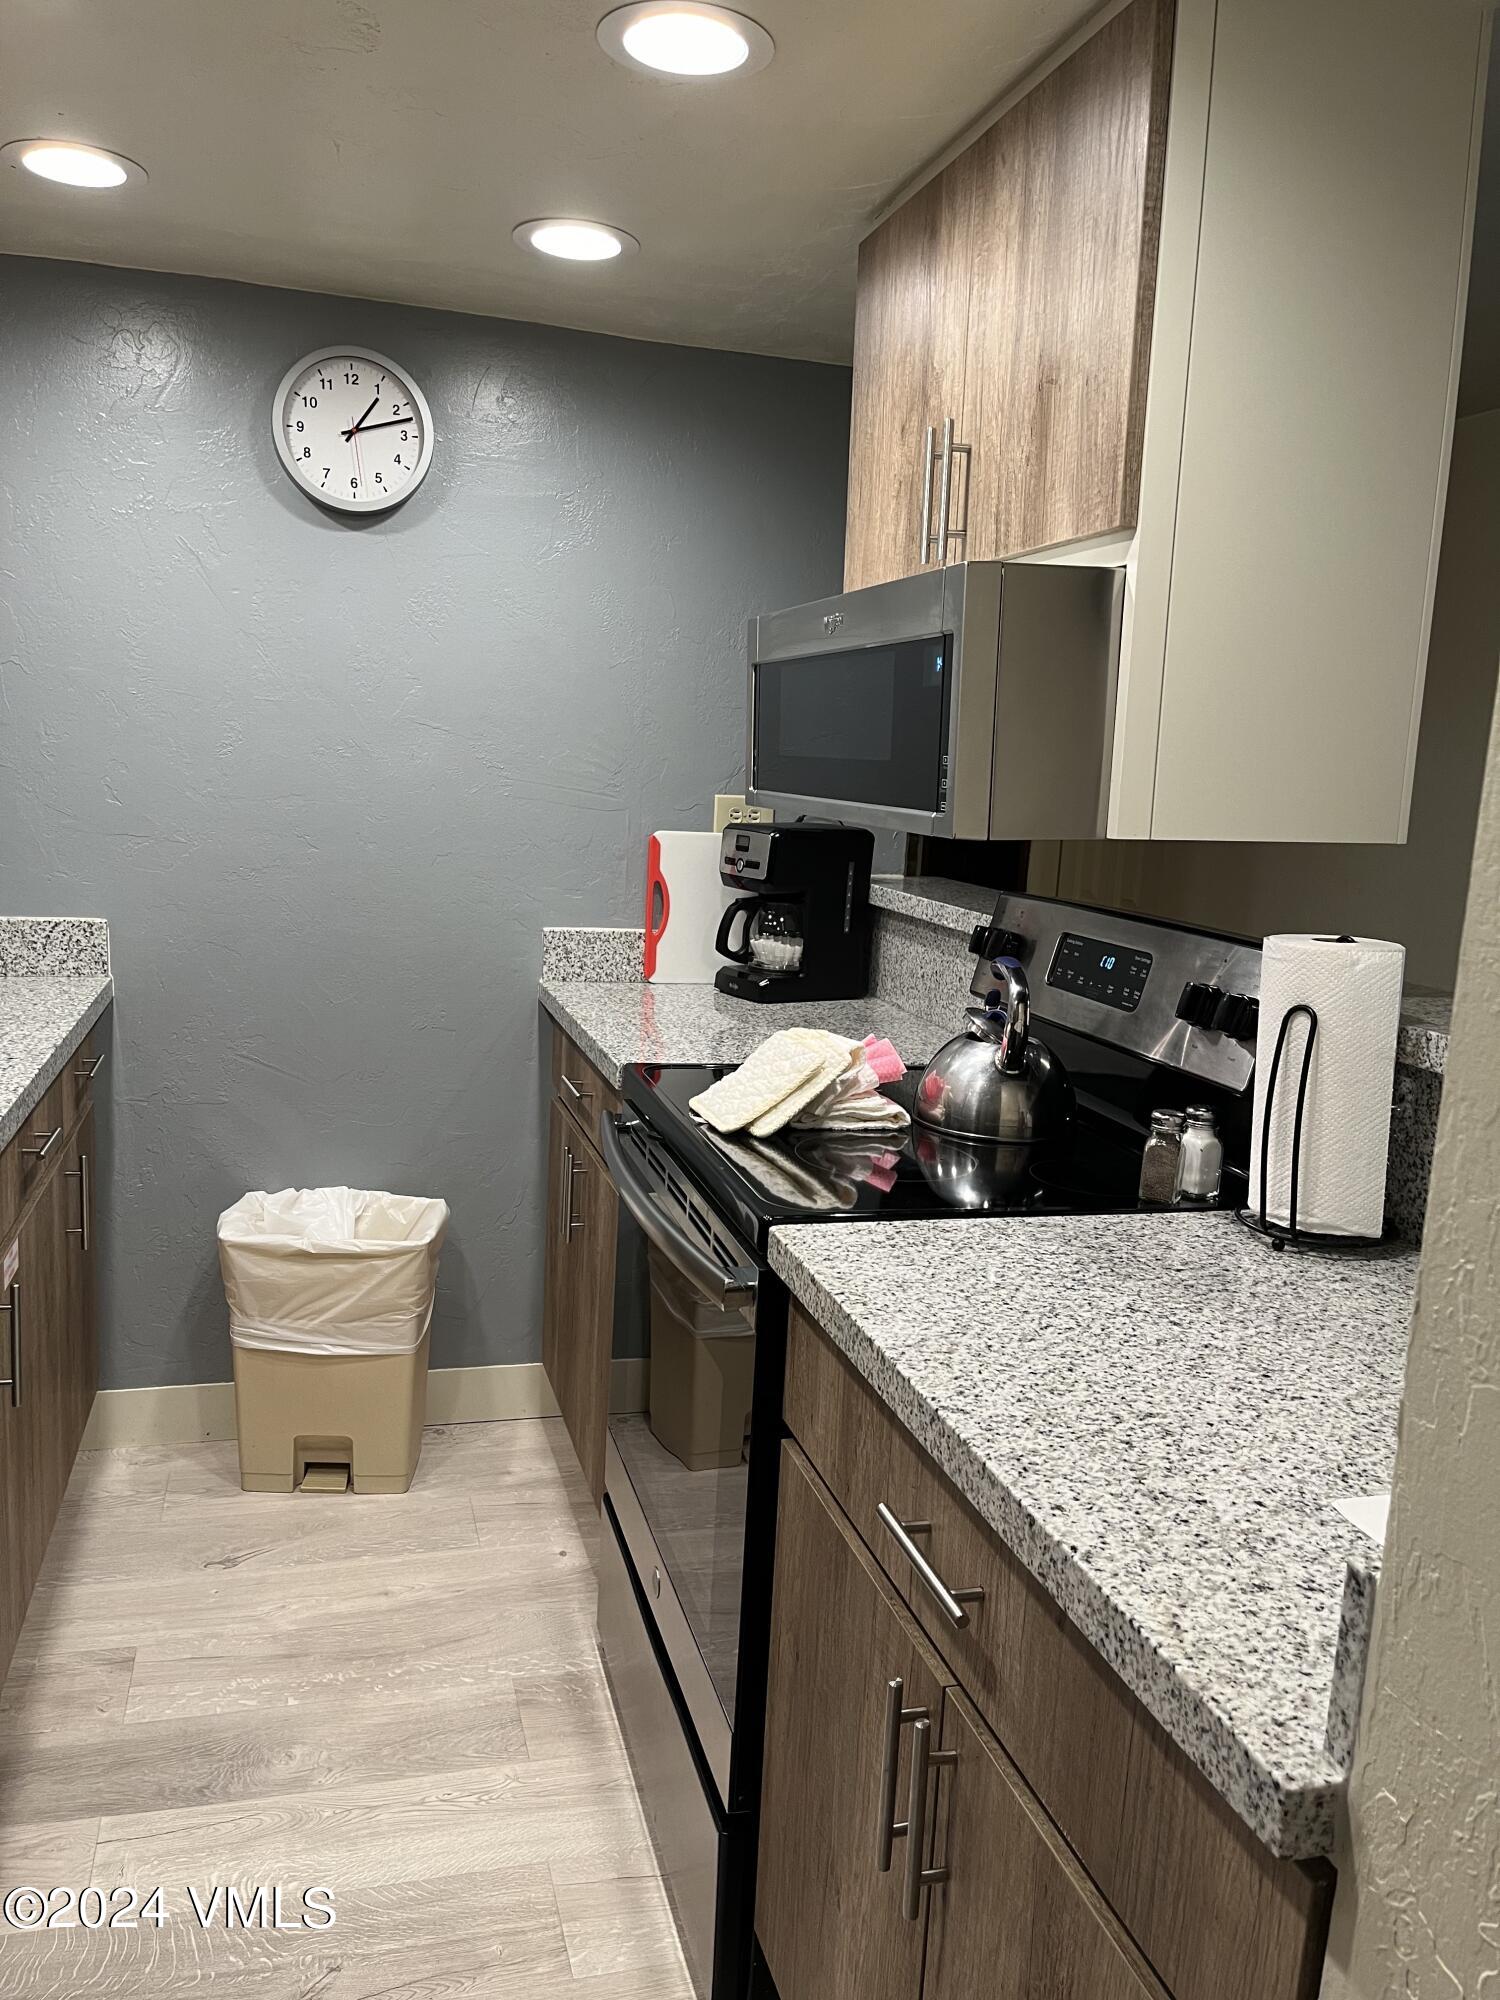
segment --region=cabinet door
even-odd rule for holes
[[[602,1498],[614,1312],[614,1283],[619,1201],[601,1160],[586,1143],[575,1140],[569,1194],[564,1206],[571,1235],[572,1366],[564,1371],[570,1402],[564,1412],[582,1470],[597,1505]]]
[[[939,440],[945,418],[961,419],[969,289],[968,181],[949,169],[911,198],[861,245],[859,256],[844,583],[849,590],[907,575],[938,558],[936,549],[924,543],[924,492],[929,426]],[[938,475],[933,473],[927,526],[935,533],[939,510]]]
[[[969,2000],[980,1991],[990,2000],[1149,2000],[1168,2000],[1161,1986],[971,1703],[952,1686],[943,1697],[942,1748],[957,1761],[930,1771],[924,1837],[932,1841],[932,1865],[947,1871],[947,1880],[925,1891],[931,1904],[923,2000]]]
[[[613,1326],[613,1298],[617,1221],[617,1197],[600,1160],[569,1115],[554,1101],[551,1111],[547,1192],[543,1357],[544,1368],[595,1502],[603,1493],[604,1452]]]
[[[63,1352],[62,1387],[65,1409],[65,1438],[69,1470],[91,1412],[98,1384],[96,1251],[95,1228],[97,1182],[94,1115],[91,1109],[73,1137],[64,1167],[62,1204],[66,1217],[67,1264],[66,1340]]]
[[[905,1818],[915,1711],[938,1723],[943,1672],[885,1579],[798,1449],[786,1443],[782,1456],[755,1927],[781,2000],[917,2000],[922,1974],[922,1923],[904,1917],[905,1839],[885,1842],[883,1829]],[[900,1710],[893,1744],[888,1727],[893,1682]]]
[[[971,559],[1001,558],[1071,539],[1132,529],[1137,515],[1170,73],[1173,0],[1134,0],[982,136],[950,169],[968,182],[973,252],[961,440],[970,444],[963,553]]]
[[[77,1439],[72,1435],[68,1397],[68,1352],[72,1299],[66,1191],[73,1184],[55,1170],[32,1205],[19,1237],[18,1285],[6,1323],[12,1363],[4,1372],[19,1370],[19,1390],[0,1391],[12,1400],[7,1438],[7,1489],[10,1519],[24,1595],[28,1596],[42,1564],[51,1530],[71,1469]]]

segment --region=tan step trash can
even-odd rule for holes
[[[405,1493],[416,1471],[425,1412],[429,1333],[438,1261],[449,1213],[445,1202],[373,1191],[330,1188],[247,1194],[218,1218],[219,1256],[230,1316],[242,1489],[255,1492],[342,1491],[349,1482],[356,1493]]]
[[[739,1465],[743,1457],[751,1410],[755,1345],[753,1313],[741,1308],[722,1308],[704,1299],[653,1246],[649,1246],[651,1360],[648,1421],[654,1436],[692,1472]]]

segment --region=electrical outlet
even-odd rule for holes
[[[747,805],[744,795],[715,795],[713,831],[720,834],[730,825],[766,825],[773,822],[773,810],[768,807]]]

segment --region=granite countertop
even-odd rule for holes
[[[101,919],[62,920],[0,917],[0,1148],[11,1141],[113,998],[107,929]]]
[[[1306,1857],[1331,1849],[1335,1798],[1347,1773],[1368,1635],[1368,1583],[1381,1551],[1331,1504],[1390,1486],[1417,1253],[1399,1249],[1345,1256],[1274,1252],[1228,1217],[1180,1215],[1001,1219],[778,1228],[772,1235],[771,1264],[868,1382],[1228,1802],[1276,1855]]]
[[[617,1088],[625,1068],[634,1063],[730,1064],[742,1061],[775,1029],[793,1026],[814,1026],[857,1039],[873,1033],[890,1039],[909,1066],[924,1064],[956,1031],[955,1022],[933,1020],[878,998],[784,1006],[759,1005],[724,995],[708,984],[648,984],[639,979],[562,979],[544,976],[539,986],[542,1005]]]

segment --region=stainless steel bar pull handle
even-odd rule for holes
[[[929,1711],[924,1707],[904,1707],[904,1682],[899,1676],[887,1682],[883,1733],[884,1737],[879,1815],[877,1864],[879,1872],[890,1872],[894,1841],[909,1834],[908,1822],[895,1820],[901,1732],[904,1727],[928,1719]]]
[[[947,1867],[924,1868],[922,1864],[930,1771],[933,1766],[951,1767],[958,1762],[958,1752],[931,1749],[931,1720],[921,1720],[914,1727],[912,1768],[908,1812],[908,1842],[905,1886],[904,1915],[911,1922],[920,1918],[922,1890],[949,1880]]]
[[[97,1076],[105,1061],[105,1056],[102,1052],[91,1059],[87,1059],[75,1066],[74,1075],[78,1078],[84,1080],[92,1080]]]
[[[39,1161],[45,1158],[62,1134],[63,1127],[59,1125],[48,1134],[37,1146],[24,1146],[19,1150],[23,1156],[31,1157]]]
[[[883,1501],[877,1507],[878,1518],[890,1533],[922,1583],[954,1626],[962,1629],[970,1623],[964,1604],[983,1602],[984,1592],[980,1587],[952,1590],[936,1572],[912,1539],[914,1534],[931,1532],[931,1523],[923,1521],[902,1523]]]
[[[585,1104],[592,1101],[592,1093],[583,1090],[564,1072],[560,1072],[560,1079],[575,1104]]]
[[[951,526],[953,468],[955,459],[970,460],[971,446],[954,442],[955,420],[947,417],[944,421],[942,434],[941,473],[936,558],[939,563],[947,563],[949,542],[954,539],[965,541],[967,533],[967,491],[965,501],[965,521],[962,527]]]
[[[573,1157],[570,1146],[564,1146],[562,1183],[559,1195],[559,1211],[558,1228],[560,1237],[565,1243],[571,1235],[572,1215]]]
[[[569,1162],[569,1184],[567,1202],[567,1217],[565,1234],[569,1239],[585,1225],[586,1217],[575,1213],[574,1192],[578,1176],[587,1172],[587,1163],[577,1159],[570,1152],[568,1156]]]
[[[13,1407],[20,1408],[22,1399],[22,1367],[21,1362],[22,1338],[21,1285],[19,1277],[10,1284],[6,1304],[0,1304],[0,1311],[10,1316],[10,1376],[0,1379],[0,1388],[9,1388]]]
[[[80,1221],[77,1227],[70,1227],[67,1233],[80,1236],[82,1249],[86,1253],[90,1250],[91,1230],[91,1188],[89,1155],[79,1154],[79,1167],[77,1171],[68,1170],[67,1178],[80,1180]]]
[[[935,427],[929,424],[925,429],[922,456],[923,473],[919,563],[925,566],[930,560],[934,538],[932,527],[932,509],[936,434]]]

